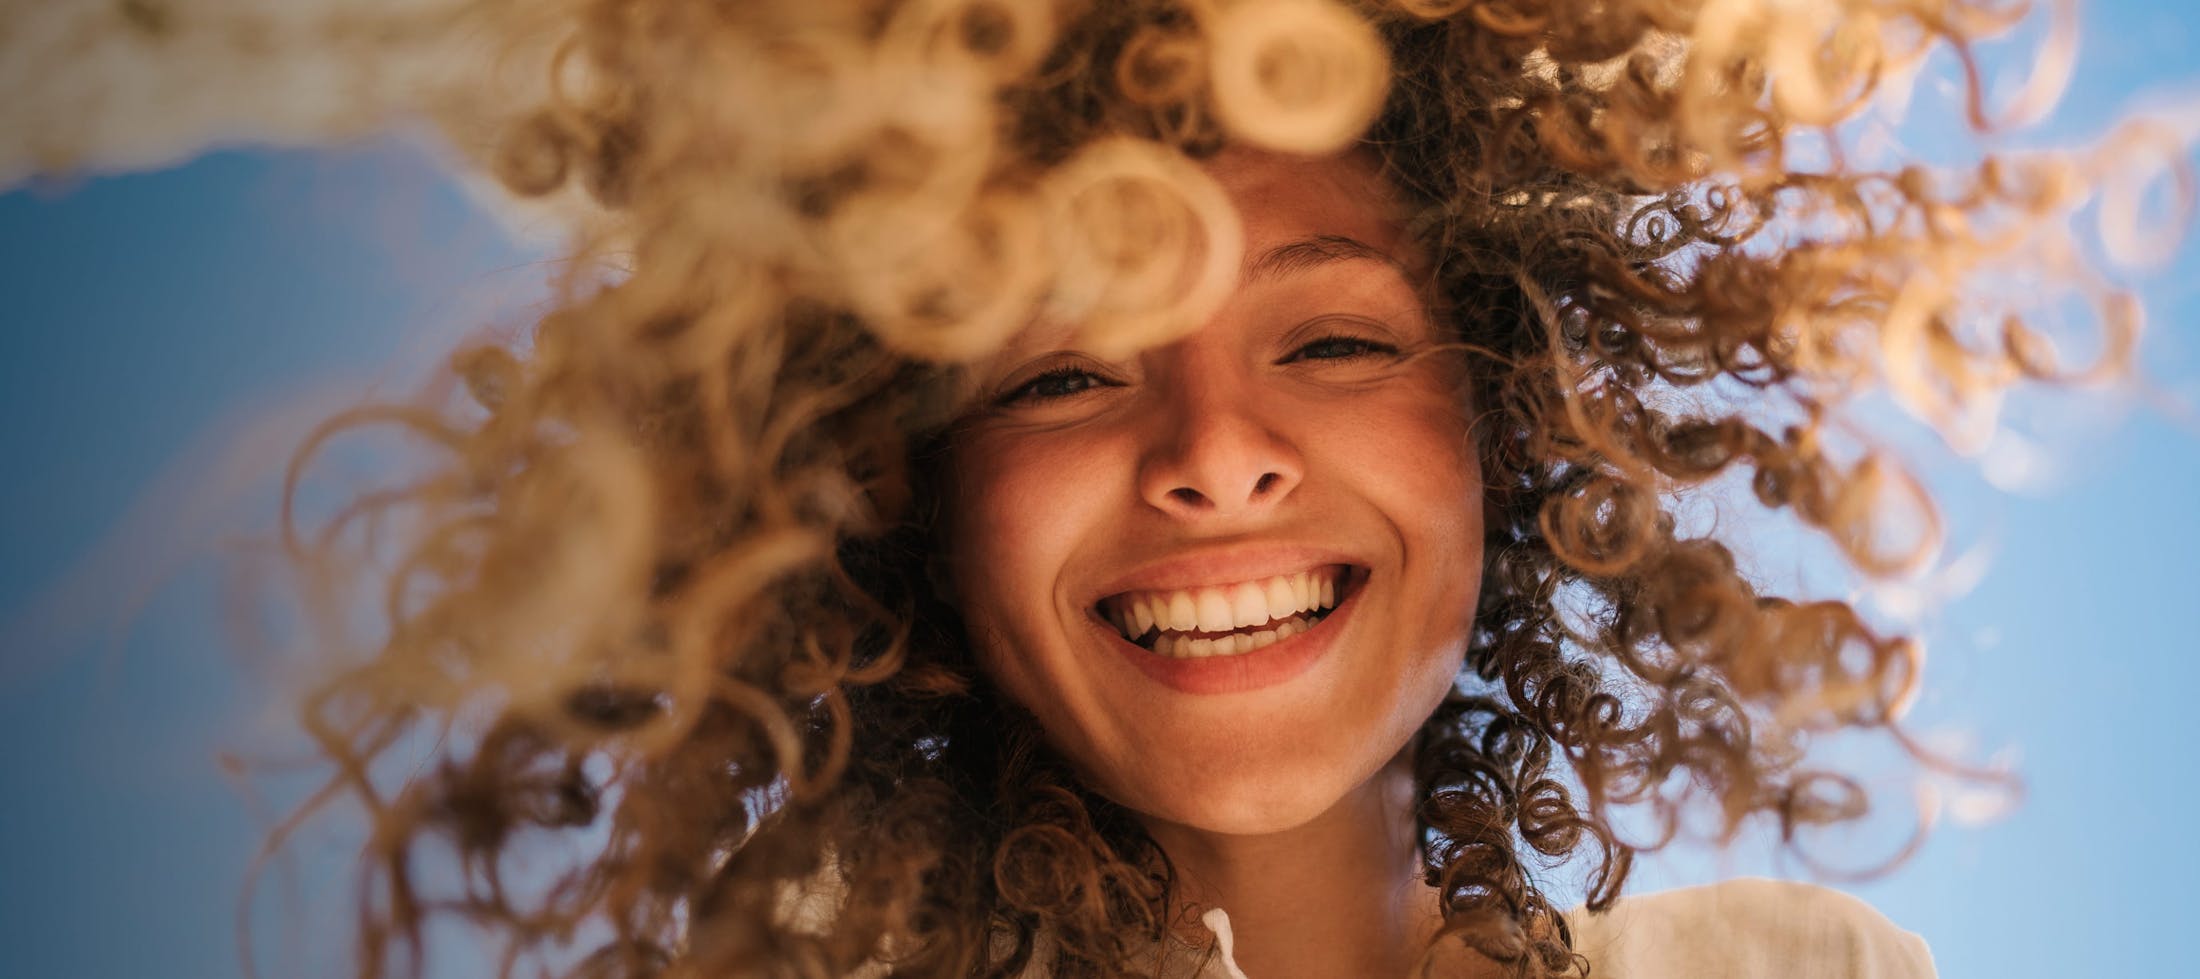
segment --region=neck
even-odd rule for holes
[[[1177,824],[1154,822],[1148,829],[1172,860],[1185,897],[1201,907],[1223,907],[1233,928],[1236,962],[1250,979],[1352,976],[1387,977],[1409,975],[1439,924],[1434,890],[1420,881],[1410,767],[1402,756],[1313,821],[1284,831],[1261,835],[1219,834]]]

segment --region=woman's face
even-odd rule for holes
[[[1181,341],[1105,362],[1066,345],[1069,331],[1035,328],[979,369],[979,407],[954,438],[949,522],[953,588],[986,672],[1004,692],[1038,716],[1050,740],[1099,792],[1148,816],[1212,832],[1267,833],[1309,822],[1392,759],[1445,694],[1463,657],[1480,578],[1480,476],[1468,429],[1459,356],[1427,351],[1441,338],[1413,284],[1421,264],[1397,222],[1393,195],[1368,163],[1353,156],[1315,160],[1231,151],[1207,167],[1240,209],[1247,243],[1239,287],[1212,319]]]

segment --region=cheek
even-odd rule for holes
[[[1326,434],[1327,448],[1348,472],[1360,473],[1365,492],[1375,501],[1403,537],[1447,541],[1479,550],[1482,492],[1479,460],[1464,412],[1443,389],[1414,387],[1389,398],[1374,399],[1333,412]]]
[[[1432,640],[1430,650],[1462,649],[1478,597],[1482,558],[1482,487],[1479,460],[1465,416],[1443,389],[1434,388],[1372,403],[1332,438],[1337,452],[1349,454],[1351,469],[1362,474],[1360,485],[1402,547],[1410,601],[1425,610],[1425,617],[1409,614]]]
[[[954,452],[949,544],[957,602],[967,621],[980,633],[1004,633],[1023,642],[1037,637],[1026,634],[1053,618],[1055,590],[1066,562],[1094,525],[1106,503],[1101,450],[1092,443],[1066,438],[1011,438],[977,437]]]

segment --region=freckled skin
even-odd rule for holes
[[[1391,760],[1441,699],[1461,664],[1480,579],[1480,485],[1456,356],[1335,355],[1376,344],[1412,352],[1440,338],[1405,271],[1377,258],[1349,257],[1242,279],[1215,317],[1180,341],[1106,362],[1064,346],[1060,331],[1021,338],[978,372],[995,394],[1067,364],[1094,376],[1042,389],[1062,397],[1028,398],[985,410],[960,429],[953,445],[950,554],[954,590],[990,677],[1040,718],[1048,736],[1098,791],[1150,818],[1206,832],[1255,835],[1297,827],[1328,811]],[[1305,672],[1266,689],[1224,694],[1184,694],[1148,679],[1091,626],[1090,609],[1108,579],[1193,548],[1278,542],[1342,550],[1371,573],[1351,620],[1336,624],[1338,645]],[[1318,235],[1349,236],[1416,270],[1418,260],[1391,213],[1393,196],[1361,158],[1307,159],[1231,151],[1207,165],[1243,215],[1248,265],[1274,247]]]

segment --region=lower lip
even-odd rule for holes
[[[1090,619],[1120,653],[1149,678],[1183,693],[1205,695],[1249,692],[1281,684],[1301,674],[1334,648],[1337,636],[1356,608],[1366,581],[1355,581],[1344,601],[1310,629],[1245,654],[1193,658],[1165,657],[1127,640],[1111,625],[1095,615]]]

